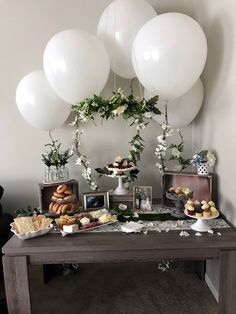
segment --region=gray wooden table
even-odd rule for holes
[[[196,237],[193,231],[189,231],[190,237],[179,237],[179,231],[160,232],[151,232],[147,234],[126,234],[118,232],[90,233],[84,233],[63,237],[58,234],[50,234],[29,240],[23,241],[14,236],[5,245],[2,250],[4,254],[3,261],[6,295],[9,314],[27,314],[31,313],[31,306],[28,276],[28,264],[87,263],[135,262],[146,262],[173,259],[198,260],[207,259],[220,259],[220,271],[219,314],[236,314],[236,232],[230,228],[219,229],[221,235],[205,233],[200,237]]]

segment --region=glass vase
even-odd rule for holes
[[[64,165],[63,165],[58,169],[59,175],[59,180],[61,181],[65,181],[69,180],[69,172],[68,168]]]

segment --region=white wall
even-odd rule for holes
[[[236,142],[235,138],[236,126],[235,122],[236,110],[235,100],[236,96],[236,56],[235,52],[236,48],[236,21],[235,17],[236,11],[236,2],[233,0],[228,0],[224,1],[218,0],[213,1],[209,0],[196,0],[192,3],[195,17],[203,27],[207,37],[208,43],[208,56],[206,65],[203,75],[203,81],[205,88],[205,98],[204,105],[194,124],[193,133],[193,143],[196,149],[207,148],[215,150],[217,157],[217,162],[216,171],[218,178],[218,188],[219,206],[221,210],[234,225],[236,225],[236,210],[235,195],[236,191],[235,184],[236,169],[235,165],[236,147]],[[219,269],[217,261],[212,261],[207,263],[207,275],[218,291],[218,275]]]
[[[57,32],[70,28],[78,28],[95,34],[97,24],[102,12],[111,1],[107,0],[59,0],[44,0],[40,1],[34,0],[0,0],[0,67],[1,73],[0,96],[0,113],[1,121],[0,125],[1,157],[0,167],[1,183],[5,190],[3,201],[4,211],[12,211],[29,205],[38,206],[38,183],[43,179],[44,167],[41,161],[41,155],[45,145],[49,140],[46,132],[32,127],[25,121],[18,111],[15,101],[15,91],[19,82],[24,76],[32,71],[42,68],[42,59],[44,48],[51,37]],[[118,120],[105,123],[103,127],[86,126],[86,134],[83,139],[84,151],[91,159],[93,168],[104,165],[112,160],[118,154],[128,155],[129,146],[128,142],[134,132],[124,121]],[[153,185],[154,196],[160,196],[160,174],[155,166],[156,160],[154,154],[156,142],[156,137],[161,132],[156,122],[152,122],[144,134],[146,148],[140,166],[141,173],[135,184]],[[159,13],[171,11],[177,11],[191,15],[191,1],[158,1],[151,1]],[[70,146],[72,138],[72,130],[67,124],[55,131],[54,137],[61,140],[65,148]],[[79,180],[81,191],[89,191],[89,188],[80,175],[80,169],[76,168],[71,160],[70,167],[71,177]],[[191,152],[191,126],[184,130],[187,152]],[[116,183],[113,179],[101,179],[101,188],[106,189],[114,187]],[[111,76],[104,93],[109,96],[113,89],[113,76]],[[128,92],[129,82],[118,78],[118,85]]]

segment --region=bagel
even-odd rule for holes
[[[54,203],[53,208],[52,206],[52,211],[55,212],[57,212],[59,208],[60,204]]]
[[[72,190],[69,188],[67,189],[63,192],[63,193],[67,195],[73,194]]]
[[[62,199],[65,200],[69,200],[73,198],[73,195],[71,194],[66,196]]]
[[[58,198],[53,195],[52,194],[51,200],[54,201],[58,201]]]
[[[53,195],[54,196],[59,199],[65,198],[63,197],[66,196],[62,193],[60,193],[54,192]]]
[[[53,205],[56,203],[52,202],[49,204],[49,211],[52,211]]]
[[[70,204],[65,204],[62,206],[61,213],[64,214],[69,211],[71,211],[72,207],[72,205]]]
[[[67,190],[67,186],[64,184],[60,185],[59,185],[56,190],[56,192],[60,194],[64,193],[65,190]]]

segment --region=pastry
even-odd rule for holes
[[[63,192],[67,190],[67,187],[64,183],[63,185],[59,185],[56,190],[56,192],[60,194],[65,193]]]
[[[187,209],[188,214],[191,215],[195,215],[195,208],[192,206],[188,206]]]
[[[208,211],[203,211],[203,217],[205,218],[209,218],[211,216],[211,212],[210,211],[206,212]]]
[[[73,198],[73,195],[71,194],[66,196],[62,199],[64,200],[68,200]]]
[[[54,192],[53,195],[55,197],[59,199],[63,199],[65,195],[66,194]]]
[[[198,217],[198,218],[203,216],[203,210],[201,208],[197,210],[195,210],[195,216]]]
[[[69,188],[67,189],[63,192],[63,193],[67,195],[73,194],[72,190]]]
[[[210,206],[206,203],[204,203],[201,207],[204,211],[209,212],[210,210]]]
[[[188,205],[193,206],[194,204],[194,202],[190,199],[188,199],[187,202]]]
[[[215,204],[211,199],[208,203],[209,206],[211,207],[215,207]]]
[[[214,207],[210,207],[210,211],[212,216],[215,216],[218,212],[216,208]]]

